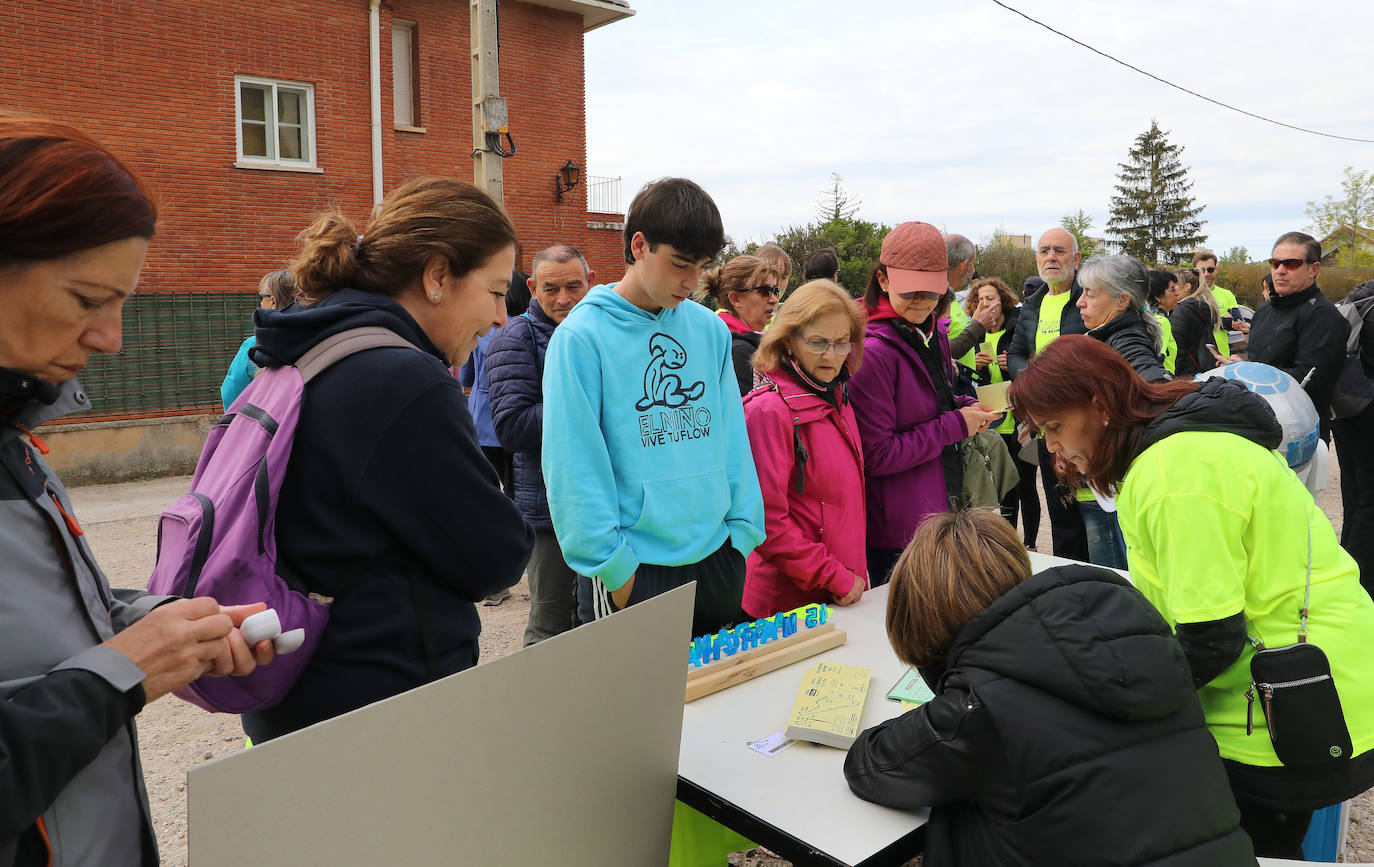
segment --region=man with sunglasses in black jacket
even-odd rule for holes
[[[1321,244],[1311,236],[1300,232],[1287,232],[1276,240],[1269,260],[1275,293],[1256,313],[1252,321],[1247,358],[1284,370],[1299,381],[1317,409],[1322,439],[1330,443],[1330,407],[1333,393],[1345,360],[1345,346],[1349,333],[1349,324],[1322,293],[1316,282],[1321,266]],[[1218,360],[1224,363],[1233,360],[1220,355]]]

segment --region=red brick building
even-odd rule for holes
[[[295,253],[295,236],[323,209],[335,206],[360,223],[375,200],[370,37],[377,28],[382,191],[416,175],[437,174],[474,180],[471,4],[496,6],[500,95],[508,99],[510,135],[517,153],[501,161],[504,198],[521,238],[523,270],[534,252],[552,243],[570,243],[582,249],[602,278],[615,279],[623,270],[618,215],[588,212],[583,32],[635,14],[623,0],[391,0],[323,0],[153,3],[142,0],[22,0],[0,6],[0,107],[39,113],[78,124],[131,161],[149,181],[160,199],[161,219],[145,268],[140,296],[186,292],[232,293],[250,300],[263,273],[282,267]],[[555,201],[555,175],[569,160],[584,171],[580,184]]]

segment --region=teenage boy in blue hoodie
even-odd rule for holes
[[[721,216],[709,195],[691,180],[669,177],[644,186],[629,207],[624,230],[626,273],[619,283],[595,286],[554,333],[547,350],[544,374],[543,470],[554,529],[567,563],[579,573],[579,610],[585,623],[693,580],[697,581],[693,635],[707,634],[739,621],[746,557],[764,538],[764,511],[731,357],[731,338],[723,322],[708,309],[688,300],[698,287],[702,270],[725,246]]]

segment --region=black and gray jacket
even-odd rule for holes
[[[1127,310],[1111,320],[1088,332],[1089,335],[1103,342],[1125,358],[1142,378],[1153,383],[1169,381],[1173,378],[1163,366],[1161,354],[1157,351],[1142,314],[1136,310]]]
[[[158,858],[138,756],[134,716],[144,705],[143,672],[121,653],[99,645],[169,598],[130,590],[111,590],[81,533],[65,489],[19,428],[30,428],[91,406],[75,379],[58,388],[15,371],[0,368],[0,569],[4,592],[0,596],[0,750],[0,865],[156,865]]]
[[[1025,300],[1021,306],[1014,337],[1007,351],[1009,377],[1014,380],[1022,372],[1035,352],[1036,338],[1039,324],[1041,303],[1050,290],[1047,284]],[[1083,292],[1075,277],[1070,289],[1070,296],[1060,315],[1060,335],[1083,334],[1088,331],[1076,303]]]
[[[921,707],[863,732],[846,757],[845,773],[851,789],[861,798],[900,809],[931,808],[924,853],[926,867],[957,865],[1169,865],[1173,867],[1226,867],[1255,864],[1250,840],[1238,826],[1239,815],[1181,651],[1162,616],[1120,575],[1085,564],[1048,569],[1018,585],[964,625],[942,664],[921,672],[937,696]]]

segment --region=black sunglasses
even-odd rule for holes
[[[1309,260],[1297,258],[1290,258],[1280,259],[1272,258],[1268,260],[1272,270],[1277,270],[1281,265],[1289,270],[1294,270],[1306,264],[1310,264],[1313,260]]]
[[[747,291],[756,292],[766,297],[780,297],[782,293],[781,287],[774,285],[762,285],[749,288]]]

